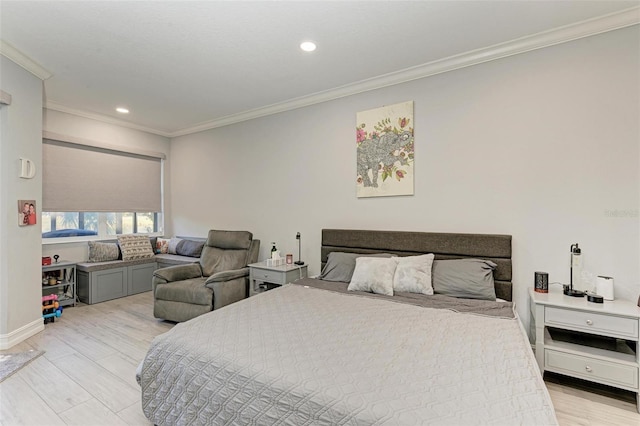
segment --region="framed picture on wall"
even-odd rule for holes
[[[414,195],[414,142],[413,119],[413,101],[400,103],[357,113],[356,141],[357,149],[357,197],[382,197],[387,196]]]
[[[37,219],[36,200],[18,200],[18,222],[19,226],[37,225]]]

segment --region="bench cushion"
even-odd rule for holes
[[[140,259],[124,261],[125,260],[118,260],[102,262],[90,263],[89,262],[83,263],[78,263],[76,268],[80,271],[91,272],[110,269],[124,267],[141,264],[152,263],[156,262],[155,256],[150,258]]]

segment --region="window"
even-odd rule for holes
[[[126,213],[80,212],[42,212],[42,238],[51,238],[93,236],[107,237],[120,234],[141,233],[157,233],[162,232],[161,220],[161,214],[152,212],[146,213],[130,212]]]
[[[42,228],[43,238],[52,238],[90,236],[106,237],[132,233],[162,233],[162,171],[164,155],[159,153],[133,152],[120,148],[91,143],[86,141],[68,141],[68,138],[56,139],[44,138],[43,143],[43,191]]]

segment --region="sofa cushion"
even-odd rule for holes
[[[148,236],[144,235],[118,235],[118,242],[122,255],[122,259],[126,261],[139,259],[150,258],[154,257],[154,253]]]
[[[206,305],[210,305],[212,300],[213,294],[212,290],[208,288],[204,285],[206,278],[195,278],[182,281],[177,281],[170,284],[162,284],[157,286],[155,292],[155,299],[167,300],[192,304]]]

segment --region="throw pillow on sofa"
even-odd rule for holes
[[[195,257],[200,257],[203,248],[206,241],[197,241],[185,239],[179,242],[176,247],[176,254],[184,256]]]
[[[150,258],[154,256],[154,253],[148,236],[144,235],[120,235],[117,237],[122,255],[122,260],[133,260]]]
[[[178,244],[183,240],[181,238],[173,237],[168,241],[167,252],[167,253],[172,254],[177,254],[177,248]]]
[[[89,250],[89,257],[88,262],[98,262],[111,261],[118,260],[120,253],[119,249],[118,244],[114,243],[107,243],[90,241],[88,242]]]
[[[156,238],[156,253],[160,254],[164,254],[168,253],[168,251],[169,239],[160,238]]]

